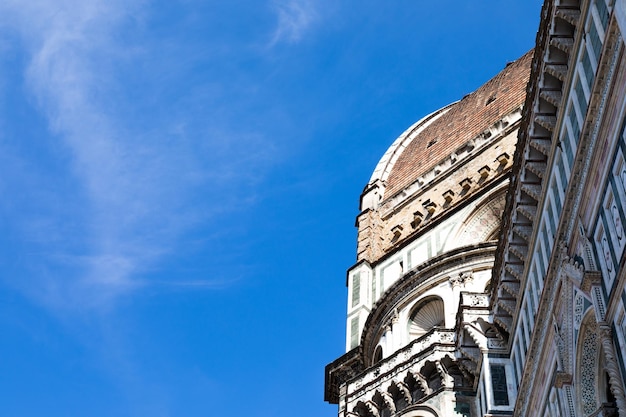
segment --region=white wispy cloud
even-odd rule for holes
[[[253,133],[247,143],[245,134],[215,135],[216,127],[202,128],[214,136],[183,146],[176,140],[197,136],[199,131],[179,132],[185,120],[154,120],[154,130],[137,132],[118,108],[134,106],[119,90],[117,60],[132,62],[132,50],[120,34],[120,28],[140,19],[146,5],[140,0],[100,0],[18,1],[8,0],[0,4],[0,29],[17,32],[29,59],[25,74],[26,87],[48,122],[51,135],[46,145],[39,144],[34,148],[44,148],[66,163],[65,184],[53,184],[44,171],[34,175],[29,193],[35,204],[47,207],[24,219],[23,231],[42,248],[37,260],[73,273],[62,276],[56,275],[42,265],[38,265],[40,283],[23,285],[44,303],[57,307],[71,305],[88,308],[106,306],[119,295],[150,285],[165,287],[162,282],[150,282],[140,277],[179,245],[177,237],[208,216],[210,212],[224,210],[219,204],[189,210],[186,205],[195,193],[210,191],[197,188],[217,181],[235,184],[240,178],[254,177],[254,167],[266,163],[249,158],[267,159],[271,157],[255,150],[266,148]],[[226,281],[198,280],[194,277],[169,286],[181,288],[223,288]],[[242,147],[248,147],[247,158],[237,161],[233,156]],[[37,185],[45,184],[53,188],[47,193],[37,190]],[[289,34],[280,36],[297,36],[295,26]],[[59,244],[59,238],[75,242]],[[226,145],[237,138],[237,146]],[[201,166],[208,159],[209,167]]]
[[[317,13],[311,0],[277,0],[271,3],[276,14],[277,24],[270,42],[270,47],[280,42],[295,43],[300,41],[304,34],[311,26],[317,18]]]

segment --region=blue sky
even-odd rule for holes
[[[252,416],[257,417],[336,416],[336,406],[323,403],[323,366],[344,353],[345,271],[355,260],[355,220],[359,195],[382,154],[399,134],[422,116],[469,93],[533,46],[540,13],[540,1],[450,0],[437,2],[346,0],[204,0],[3,0],[0,4],[0,360],[0,416]]]

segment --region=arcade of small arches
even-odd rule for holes
[[[352,393],[347,400],[347,409],[352,417],[383,417],[413,415],[403,413],[415,410],[414,406],[430,404],[429,400],[438,395],[454,395],[475,392],[479,380],[483,357],[481,353],[487,349],[497,351],[506,345],[505,335],[497,326],[489,322],[488,297],[485,293],[462,293],[459,313],[456,328],[446,329],[436,326],[414,340],[407,346],[394,352],[390,357],[382,359],[382,349],[378,345],[374,357],[380,361],[374,363],[360,378],[358,382],[350,382],[348,389]],[[442,300],[436,297],[428,297],[412,305],[410,318],[419,317],[421,311],[425,310],[434,317],[429,319],[430,323],[437,323],[441,310],[438,305]],[[448,415],[443,411],[432,411],[434,416]]]
[[[474,378],[460,367],[457,360],[453,359],[448,353],[437,358],[430,357],[415,364],[405,371],[395,375],[393,379],[384,384],[368,396],[363,396],[356,401],[349,411],[348,416],[355,417],[389,417],[394,416],[413,417],[430,416],[434,417],[445,415],[440,412],[424,404],[430,398],[447,389],[471,391]]]

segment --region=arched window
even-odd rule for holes
[[[444,303],[439,297],[431,297],[418,303],[411,313],[408,324],[409,339],[412,340],[417,339],[435,327],[442,327],[444,324]]]

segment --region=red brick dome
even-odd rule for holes
[[[380,161],[369,184],[378,179],[386,183],[384,199],[391,197],[413,183],[421,176],[432,169],[454,151],[479,135],[488,128],[523,104],[529,76],[533,50],[508,65],[502,71],[473,93],[467,95],[461,100],[433,113],[416,123],[397,139]]]

